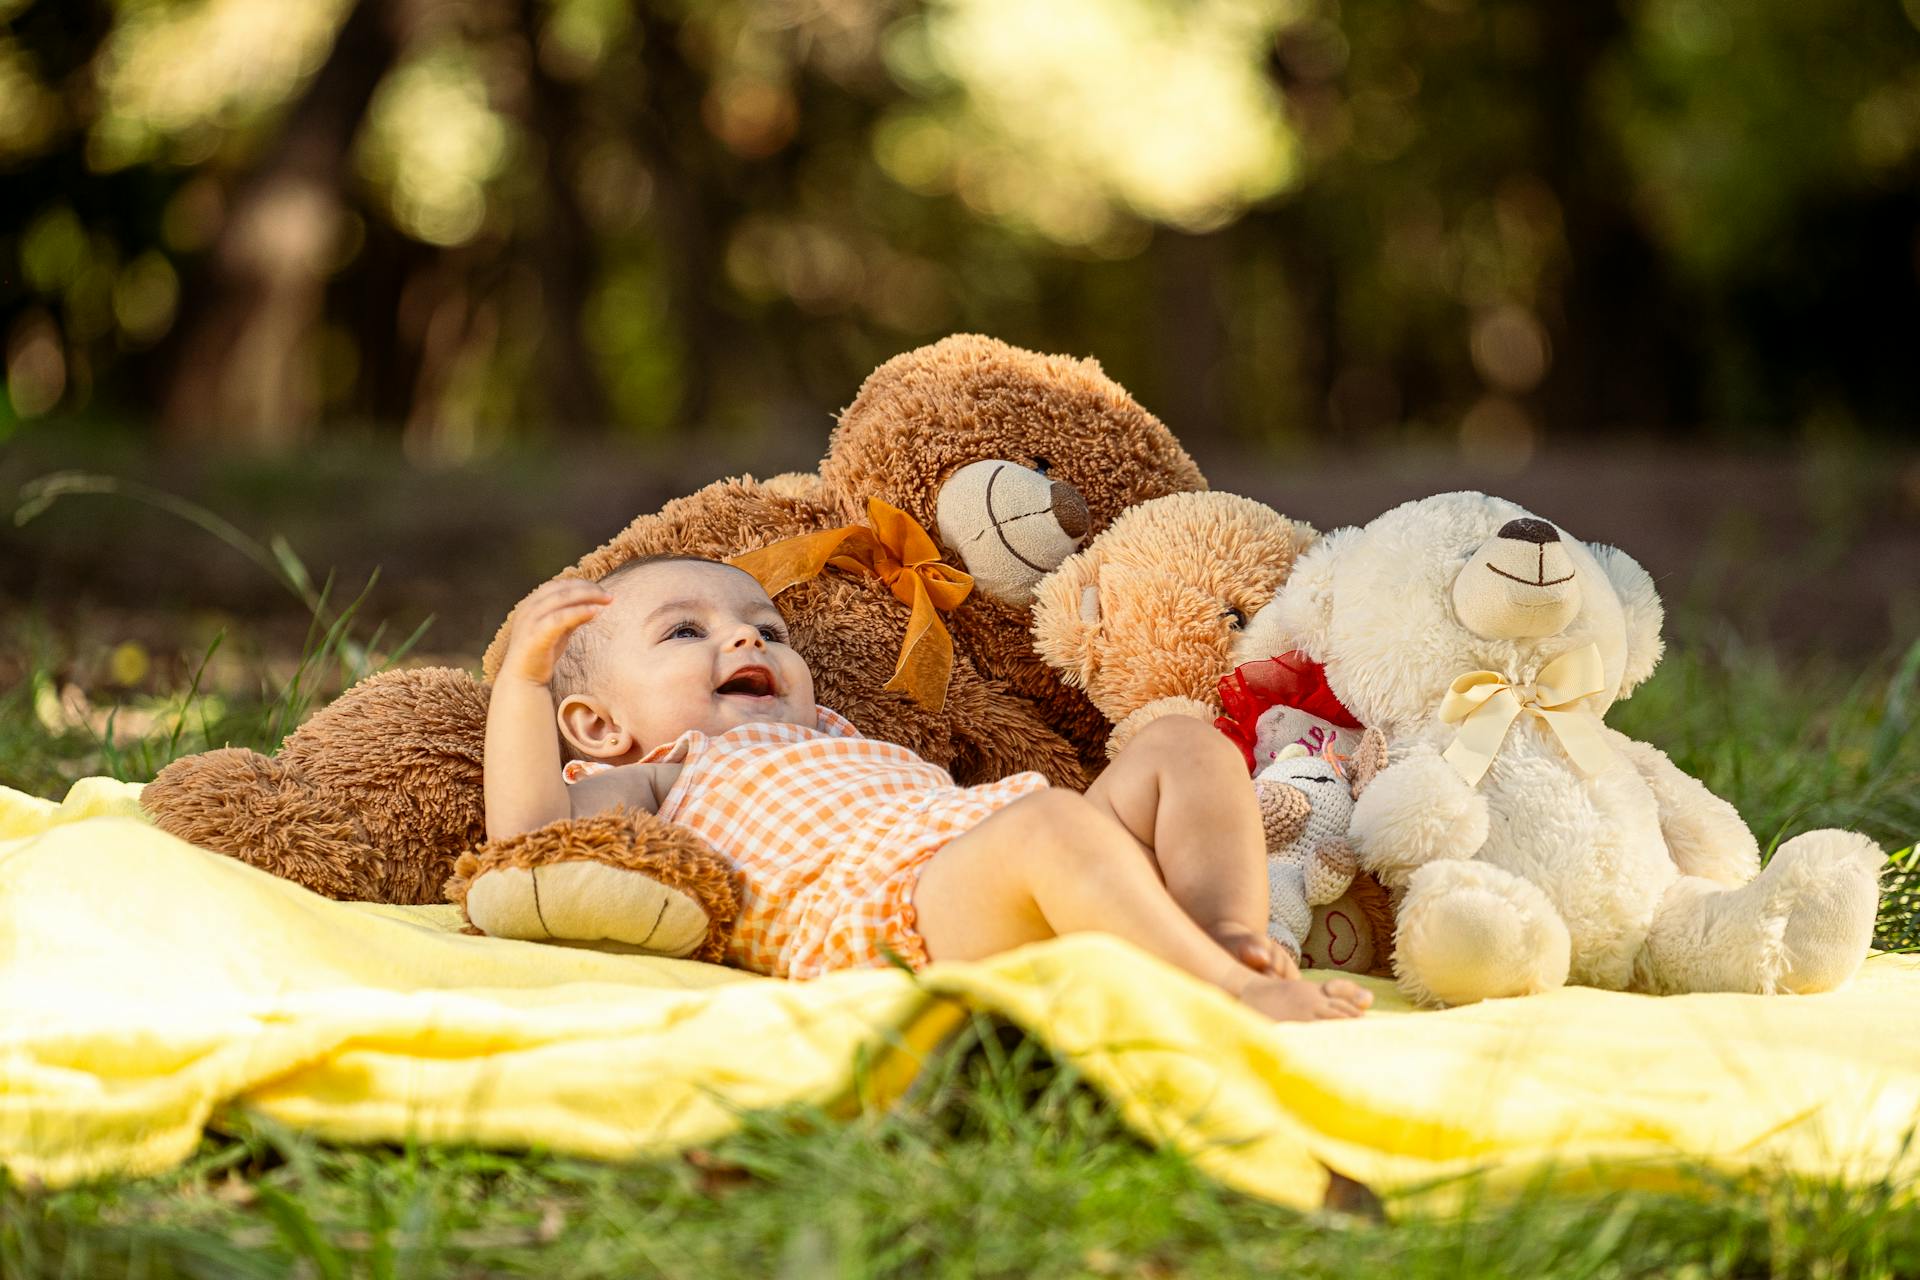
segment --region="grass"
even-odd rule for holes
[[[841,1122],[810,1114],[750,1117],[741,1133],[689,1157],[619,1164],[461,1149],[336,1148],[236,1114],[177,1172],[52,1191],[0,1186],[0,1276],[692,1276],[1018,1276],[1274,1274],[1292,1276],[1907,1276],[1920,1274],[1920,1215],[1903,1187],[1827,1185],[1783,1178],[1707,1182],[1703,1193],[1538,1193],[1441,1217],[1389,1222],[1373,1212],[1299,1215],[1221,1189],[1176,1156],[1144,1147],[1072,1072],[1006,1029],[977,1023],[971,1040],[948,1051],[911,1104]],[[1879,925],[1882,946],[1920,947],[1915,834],[1920,825],[1920,643],[1857,666],[1821,658],[1790,659],[1683,617],[1680,643],[1651,682],[1609,716],[1614,726],[1667,748],[1678,764],[1740,807],[1766,848],[1813,826],[1854,826],[1901,853]],[[0,783],[51,796],[89,772],[143,779],[175,755],[229,742],[269,749],[318,699],[395,656],[307,582],[323,616],[298,660],[278,663],[224,635],[177,659],[147,659],[137,676],[112,651],[17,619],[0,629],[0,657],[21,672],[0,694]],[[297,589],[301,577],[276,547],[264,549]]]
[[[50,1194],[0,1193],[0,1273],[12,1277],[320,1276],[977,1276],[997,1277],[1231,1275],[1451,1277],[1906,1276],[1920,1271],[1920,1212],[1902,1205],[1904,1189],[1883,1184],[1847,1188],[1782,1179],[1710,1184],[1704,1193],[1535,1194],[1442,1217],[1388,1223],[1375,1214],[1296,1214],[1221,1190],[1176,1157],[1140,1146],[1100,1101],[1028,1043],[979,1027],[973,1046],[950,1052],[939,1085],[918,1106],[836,1123],[814,1114],[756,1118],[743,1132],[689,1158],[622,1165],[456,1149],[338,1149],[258,1125],[207,1142],[192,1163],[167,1178],[103,1184]]]

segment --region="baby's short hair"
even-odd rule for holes
[[[590,623],[575,630],[556,663],[550,684],[556,703],[571,695],[590,691],[598,674],[598,662],[606,647],[607,635],[605,629]],[[637,557],[624,563],[593,581],[610,590],[620,580],[648,567],[665,563],[682,562],[720,565],[734,569],[723,560],[688,554],[662,553]]]

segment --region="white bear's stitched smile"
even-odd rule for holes
[[[1558,634],[1579,611],[1580,593],[1576,567],[1558,533],[1542,521],[1513,521],[1483,543],[1458,574],[1452,591],[1456,614],[1471,631],[1490,639],[1538,638]]]

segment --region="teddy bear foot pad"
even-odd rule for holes
[[[739,910],[733,868],[691,833],[643,812],[617,808],[596,815],[558,821],[522,835],[491,841],[461,856],[447,890],[449,899],[462,907],[471,926],[488,935],[519,940],[560,943],[714,962],[722,961]]]
[[[591,946],[678,958],[689,956],[707,936],[711,920],[698,901],[643,874],[587,860],[528,867],[506,867],[483,874],[467,889],[466,910],[472,924],[491,937]]]

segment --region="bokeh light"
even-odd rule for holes
[[[451,42],[439,44],[393,72],[372,104],[360,154],[362,170],[386,191],[394,220],[404,231],[430,244],[456,247],[477,235],[487,215],[487,186],[506,169],[514,149],[511,127],[489,104],[486,85],[471,51]]]
[[[195,3],[171,3],[166,0],[119,0],[116,22],[95,72],[104,102],[89,139],[88,158],[97,169],[116,170],[151,156],[164,142],[183,142],[190,152],[204,152],[215,128],[240,123],[253,114],[281,103],[317,68],[327,52],[347,6],[346,0],[301,0],[297,3],[262,3],[258,0],[199,0]]]
[[[954,190],[970,207],[1070,244],[1096,241],[1115,216],[1124,212],[1194,230],[1220,225],[1248,204],[1285,189],[1298,176],[1298,149],[1273,86],[1260,70],[1273,34],[1299,15],[1295,5],[1206,0],[1173,8],[1146,0],[1069,0],[1040,6],[1015,0],[944,0],[888,32],[888,62],[902,82],[947,106],[904,109],[877,134],[876,155],[889,172],[916,190]]]

